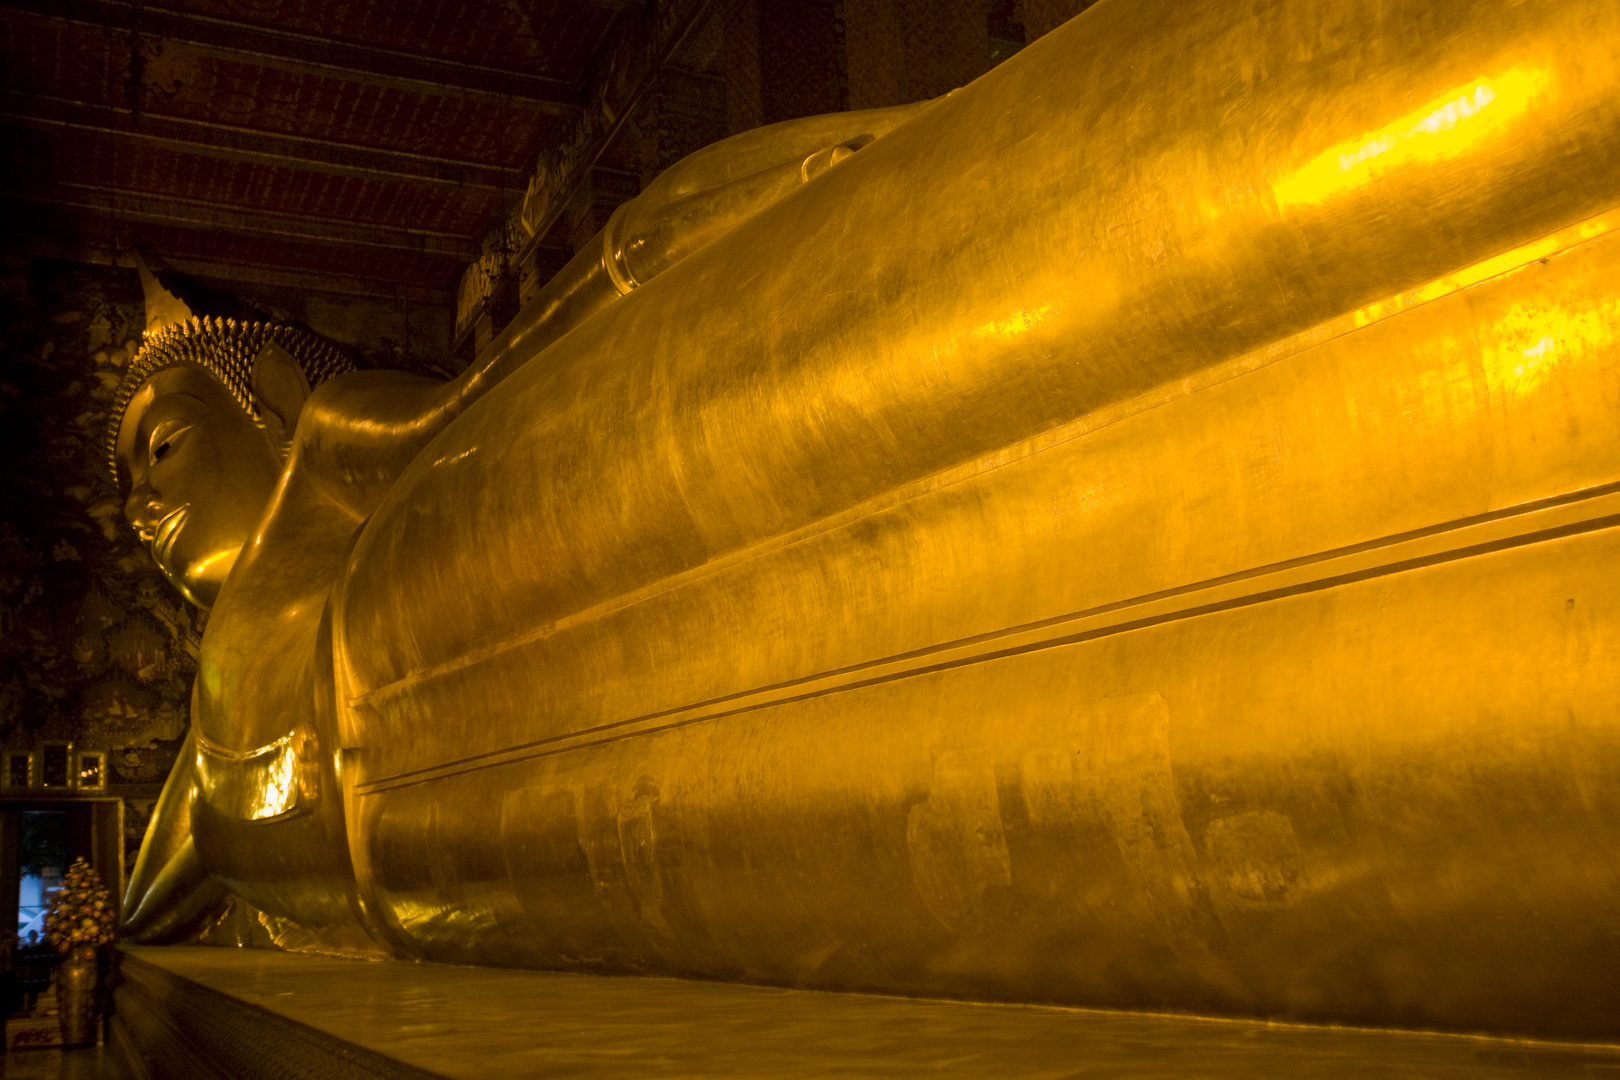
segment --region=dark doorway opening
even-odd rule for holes
[[[20,811],[18,914],[16,931],[23,945],[37,943],[45,934],[44,919],[47,903],[60,883],[70,860],[70,812],[65,809]],[[83,813],[72,816],[83,818]]]
[[[121,899],[123,884],[123,803],[115,798],[48,797],[0,802],[0,928],[10,932],[0,939],[0,948],[10,953],[6,967],[15,972],[19,999],[4,1004],[5,1009],[22,1008],[21,1016],[32,1016],[46,992],[60,957],[44,938],[44,916],[53,892],[74,860],[83,856],[98,873],[116,905]],[[53,1008],[47,995],[44,1007]]]
[[[0,802],[0,928],[18,934],[24,946],[31,928],[43,939],[42,915],[52,892],[73,860],[82,857],[96,870],[115,904],[121,900],[123,872],[122,802],[116,799],[61,798]]]

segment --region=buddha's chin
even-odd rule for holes
[[[241,551],[241,547],[231,547],[217,552],[179,568],[172,568],[160,562],[160,567],[168,579],[191,603],[206,610],[212,607],[221,587],[234,565]]]

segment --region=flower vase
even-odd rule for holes
[[[97,980],[97,950],[95,946],[83,945],[74,947],[57,971],[56,989],[59,1021],[63,1045],[69,1047],[93,1045],[96,1041],[95,991]]]

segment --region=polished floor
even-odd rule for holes
[[[810,992],[662,979],[615,978],[400,963],[369,963],[253,950],[137,947],[130,952],[174,974],[408,1064],[458,1080],[491,1077],[694,1078],[1028,1078],[1032,1080],[1187,1080],[1241,1078],[1481,1080],[1538,1077],[1620,1077],[1620,1048],[1049,1008],[1005,1006]],[[99,1076],[107,1073],[11,1073],[5,1076]]]
[[[0,1058],[0,1078],[7,1080],[133,1080],[114,1048],[110,1046],[64,1049],[54,1044],[60,1039],[54,993],[47,991],[39,996],[23,1011],[4,1022],[3,1054]]]
[[[0,1076],[8,1080],[132,1080],[111,1047],[99,1046],[65,1051],[59,1048],[6,1051],[0,1068]]]

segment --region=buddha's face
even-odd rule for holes
[[[184,365],[156,372],[135,394],[122,420],[117,445],[117,458],[130,486],[124,510],[164,574],[189,600],[209,608],[260,518],[279,478],[280,464],[271,441],[215,377],[202,368]]]

